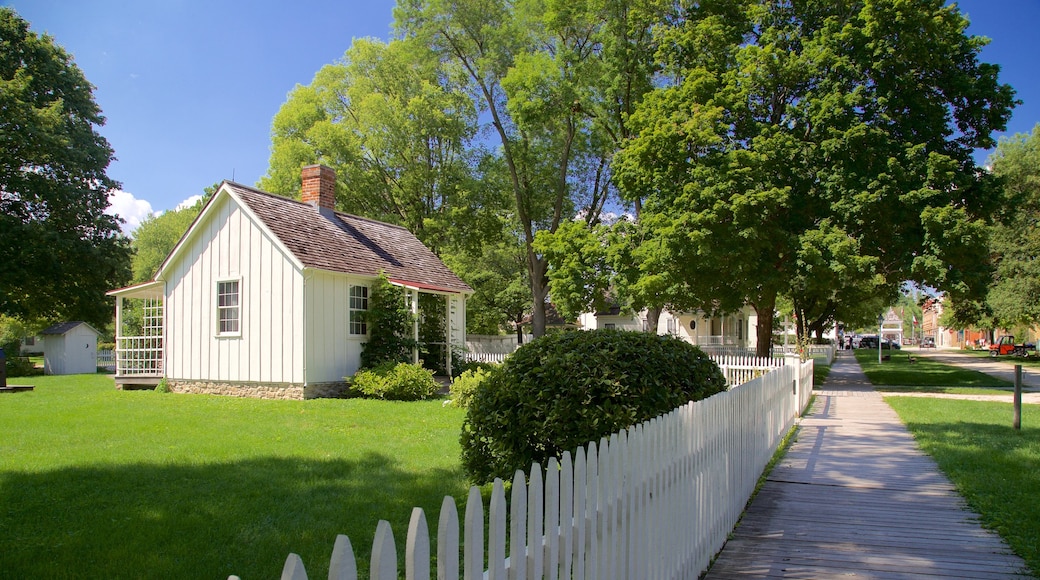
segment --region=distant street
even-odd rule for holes
[[[915,347],[907,347],[904,351],[917,356],[926,357],[942,363],[978,371],[1014,383],[1014,366],[1018,360],[1014,357],[984,358],[950,349],[919,349]],[[1040,369],[1024,365],[1022,373],[1023,391],[1040,391]]]

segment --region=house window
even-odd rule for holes
[[[351,335],[367,335],[367,325],[364,320],[364,312],[368,310],[369,288],[366,286],[351,286],[349,290],[349,331]]]
[[[218,335],[240,335],[240,280],[232,281],[217,281],[217,307]]]
[[[605,323],[604,325],[604,329],[609,330],[615,330],[616,328],[616,324],[614,323]]]
[[[741,317],[738,321],[737,332],[737,337],[739,341],[744,341],[744,321]]]
[[[667,320],[667,330],[668,334],[674,334],[677,332],[676,323],[676,319],[669,317]]]

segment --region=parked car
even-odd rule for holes
[[[926,336],[922,341],[920,348],[936,348],[935,340],[934,337]]]
[[[858,348],[874,349],[874,350],[878,349],[878,337],[875,335],[869,335],[861,338]],[[898,350],[902,348],[897,342],[890,339],[883,339],[881,342],[881,349],[893,349]]]

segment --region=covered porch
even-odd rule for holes
[[[154,281],[108,292],[107,295],[116,297],[115,370],[115,384],[117,388],[152,387],[158,384],[164,376],[165,349],[163,282]]]

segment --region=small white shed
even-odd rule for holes
[[[73,321],[53,325],[42,332],[44,344],[44,373],[50,375],[60,375],[93,373],[97,372],[97,345],[99,332],[85,322]]]

